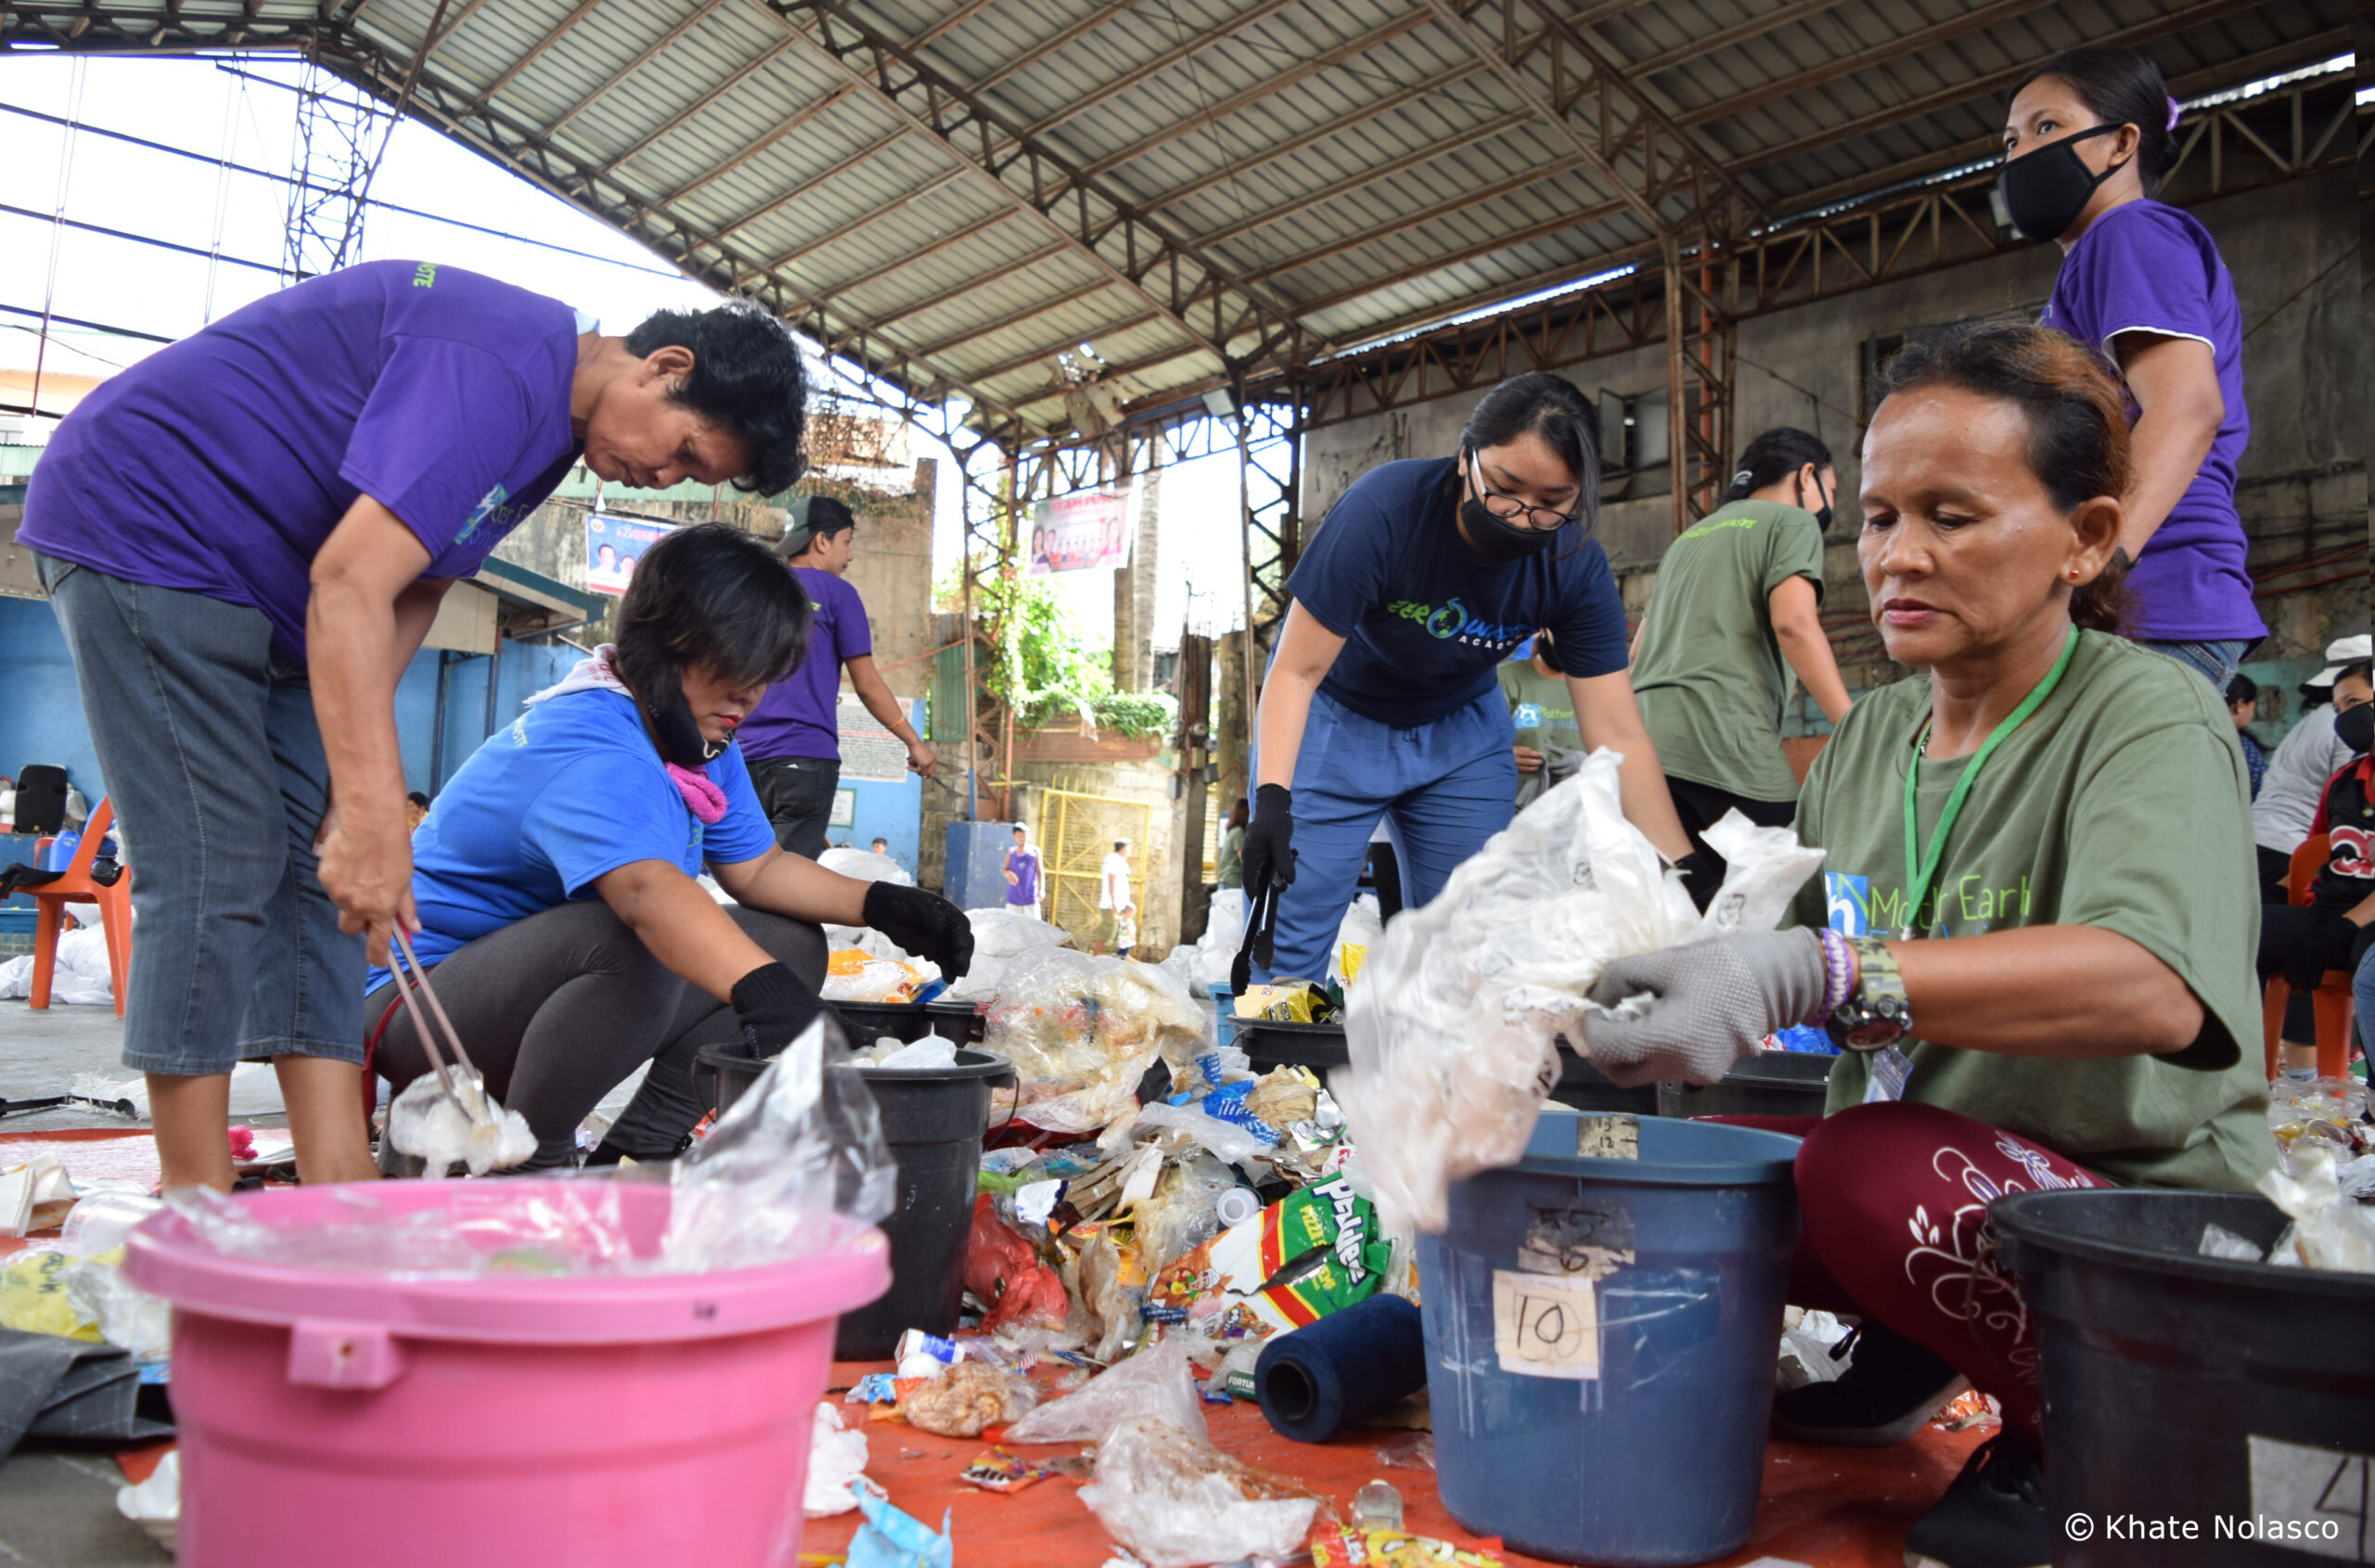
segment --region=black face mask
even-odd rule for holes
[[[2363,703],[2337,716],[2334,726],[2336,737],[2356,752],[2367,752],[2375,742],[2375,703]]]
[[[727,742],[710,743],[701,734],[680,690],[663,706],[644,708],[663,760],[687,769],[698,769],[723,753]]]
[[[1463,500],[1458,514],[1473,550],[1486,565],[1496,567],[1537,554],[1554,543],[1563,530],[1537,530],[1499,518],[1475,497]],[[1475,462],[1472,451],[1467,456],[1471,466]]]
[[[1812,512],[1821,531],[1827,533],[1833,521],[1834,512],[1829,493],[1820,483],[1818,479],[1817,488],[1817,496],[1823,504]],[[1804,497],[1804,483],[1802,472],[1798,482],[1798,504],[1802,509]]]
[[[1999,168],[1998,186],[2012,223],[2023,237],[2035,240],[2053,240],[2066,232],[2083,211],[2098,186],[2127,165],[2120,162],[2098,175],[2078,156],[2074,144],[2090,137],[2117,132],[2123,126],[2111,123],[2080,131],[2005,163]]]

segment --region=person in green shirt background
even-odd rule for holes
[[[1249,813],[1249,802],[1239,797],[1225,820],[1218,852],[1216,868],[1218,886],[1225,889],[1243,889],[1242,857]]]
[[[2272,1162],[2253,983],[2256,934],[2248,778],[2218,692],[2118,633],[2129,601],[2116,548],[2131,470],[2124,394],[2087,349],[2045,328],[1971,323],[1904,351],[1885,367],[1863,456],[1859,558],[1877,627],[1893,660],[1920,672],[1858,702],[1808,774],[1795,828],[1827,860],[1797,899],[1791,930],[1718,936],[1610,964],[1590,996],[1604,1008],[1641,996],[1647,1008],[1587,1015],[1582,1033],[1592,1061],[1618,1084],[1714,1081],[1779,1027],[1821,1022],[1846,1049],[1830,1076],[1828,1117],[1749,1119],[1804,1137],[1795,1170],[1804,1224],[1791,1301],[1863,1317],[1846,1376],[1779,1397],[1776,1430],[1805,1439],[1873,1446],[1906,1437],[1965,1380],[2001,1403],[2004,1425],[1906,1538],[1906,1558],[1958,1568],[2048,1562],[2056,1536],[2043,1497],[2034,1317],[1996,1249],[1986,1204],[2008,1191],[2127,1185],[2245,1192]]]
[[[1686,881],[1702,910],[1720,885],[1726,867],[1703,841],[1703,830],[1734,808],[1762,826],[1787,826],[1794,811],[1798,784],[1780,745],[1779,728],[1791,669],[1835,726],[1850,703],[1819,618],[1823,576],[1823,536],[1831,518],[1837,478],[1828,446],[1813,434],[1788,427],[1767,431],[1749,444],[1723,503],[1667,547],[1635,645],[1631,677],[1696,858]]]
[[[1522,656],[1504,662],[1496,672],[1511,716],[1514,731],[1513,754],[1519,775],[1514,805],[1520,811],[1577,769],[1585,750],[1573,700],[1558,657],[1552,632],[1547,627],[1538,631]]]

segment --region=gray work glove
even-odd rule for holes
[[[1812,929],[1800,928],[1782,932],[1726,935],[1618,959],[1606,968],[1587,996],[1601,1008],[1613,1009],[1629,997],[1647,996],[1637,1019],[1593,1009],[1583,1018],[1584,1043],[1591,1062],[1621,1087],[1660,1082],[1714,1083],[1766,1036],[1784,1027],[1814,1022],[1826,994],[1827,979],[1820,940]]]

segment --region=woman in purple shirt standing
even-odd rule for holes
[[[799,478],[806,390],[796,344],[780,323],[751,307],[657,313],[627,338],[605,337],[564,303],[453,267],[386,261],[330,273],[255,302],[109,379],[60,423],[32,476],[21,528],[70,647],[105,783],[130,845],[138,933],[129,977],[123,1062],[147,1074],[165,1187],[233,1183],[225,1130],[228,1073],[239,1060],[272,1060],[288,1104],[299,1170],[308,1183],[375,1176],[359,1089],[366,955],[384,964],[392,930],[419,931],[392,695],[454,579],[470,574],[580,460],[608,482],[657,489],[688,479],[774,493]],[[698,766],[706,748],[679,692],[648,700],[654,742],[670,760]]]
[[[2241,323],[2233,284],[2210,234],[2191,214],[2151,199],[2176,160],[2177,108],[2155,62],[2129,48],[2086,47],[2061,53],[2035,68],[2015,92],[2007,121],[1999,186],[2013,222],[2028,238],[2056,240],[2066,256],[2042,322],[2096,349],[2124,379],[2131,400],[2134,482],[2124,500],[2122,547],[2133,564],[2127,583],[2141,602],[2135,638],[2193,667],[2223,690],[2246,651],[2266,634],[2253,601],[2245,533],[2235,505],[2236,471],[2250,433],[2241,378]]]

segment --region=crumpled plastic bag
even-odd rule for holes
[[[1218,1159],[1205,1156],[1166,1166],[1151,1197],[1136,1205],[1134,1214],[1134,1228],[1142,1264],[1150,1279],[1189,1252],[1218,1235],[1223,1227],[1216,1208],[1220,1196],[1239,1185],[1236,1173]]]
[[[1454,872],[1432,902],[1396,917],[1368,954],[1345,1015],[1350,1063],[1329,1078],[1391,1222],[1433,1232],[1444,1228],[1449,1183],[1520,1159],[1560,1070],[1556,1039],[1581,1040],[1586,992],[1611,959],[1735,931],[1771,928],[1821,857],[1785,829],[1756,829],[1731,813],[1707,837],[1731,862],[1724,886],[1703,920],[1654,847],[1622,814],[1616,753],[1601,749]]]
[[[986,1362],[968,1359],[900,1394],[896,1407],[911,1427],[940,1436],[971,1438],[991,1427],[1011,1423],[1028,1412],[1036,1402],[1036,1389],[1029,1379]]]
[[[2375,1273],[2375,1217],[2340,1188],[2341,1163],[2330,1147],[2304,1142],[2292,1149],[2292,1175],[2273,1167],[2261,1177],[2257,1188],[2294,1222],[2271,1249],[2267,1260],[2270,1264],[2331,1271]]]
[[[441,1179],[458,1167],[479,1176],[522,1163],[536,1153],[538,1141],[520,1112],[504,1109],[492,1095],[480,1090],[494,1119],[484,1124],[475,1121],[444,1091],[443,1081],[433,1070],[412,1081],[390,1106],[386,1135],[397,1151],[423,1159],[425,1178]],[[462,1068],[450,1069],[462,1094],[471,1093]]]
[[[1011,1325],[1047,1329],[1061,1328],[1070,1313],[1070,1300],[1059,1276],[1041,1259],[1031,1242],[998,1217],[993,1195],[977,1195],[965,1265],[965,1289],[987,1308],[982,1326],[990,1334]]]
[[[1133,1131],[1142,1134],[1149,1129],[1175,1130],[1185,1135],[1223,1161],[1233,1164],[1268,1154],[1276,1142],[1244,1126],[1213,1117],[1195,1105],[1176,1106],[1159,1102],[1140,1109]]]
[[[1175,979],[1151,965],[1058,948],[1031,951],[1008,970],[987,1017],[984,1050],[1006,1057],[1020,1075],[1018,1119],[1050,1132],[1094,1133],[1133,1110],[1138,1079],[1160,1056],[1184,1073],[1208,1045],[1207,1020]]]
[[[945,1070],[955,1067],[957,1047],[955,1043],[932,1032],[913,1042],[902,1043],[887,1036],[878,1044],[867,1063],[875,1071],[904,1072],[922,1072]]]
[[[897,1167],[880,1131],[878,1110],[859,1071],[843,1060],[847,1049],[837,1022],[820,1016],[778,1054],[700,1142],[671,1168],[672,1207],[656,1266],[660,1272],[699,1272],[762,1266],[823,1251],[837,1241],[848,1220],[873,1224],[897,1207]]]
[[[1003,1440],[1008,1444],[1100,1443],[1127,1419],[1146,1418],[1170,1424],[1201,1443],[1209,1437],[1187,1349],[1177,1340],[1166,1340],[1108,1369],[1073,1392],[1037,1408],[1009,1428]],[[1230,1554],[1202,1561],[1223,1561]]]
[[[890,1504],[883,1489],[870,1479],[861,1477],[854,1487],[857,1505],[866,1517],[850,1544],[845,1559],[846,1568],[954,1568],[953,1534],[946,1512],[939,1533]]]
[[[833,846],[826,849],[817,858],[817,864],[825,869],[862,881],[885,881],[906,886],[915,885],[913,877],[893,857],[844,846]]]
[[[1289,1486],[1225,1456],[1201,1438],[1158,1416],[1136,1415],[1123,1420],[1099,1441],[1093,1478],[1078,1495],[1118,1541],[1152,1568],[1189,1568],[1252,1558],[1285,1559],[1300,1549],[1319,1505],[1316,1497],[1288,1495]]]
[[[858,1507],[854,1488],[869,1460],[867,1439],[863,1430],[845,1430],[838,1407],[830,1401],[822,1401],[816,1407],[809,1460],[803,1487],[803,1514],[810,1519],[833,1517]]]
[[[1069,946],[1072,935],[1062,928],[1016,909],[969,909],[966,916],[973,930],[975,942],[973,960],[966,975],[952,984],[946,996],[953,999],[976,1001],[996,996],[1007,973],[1023,954],[1050,948]]]

